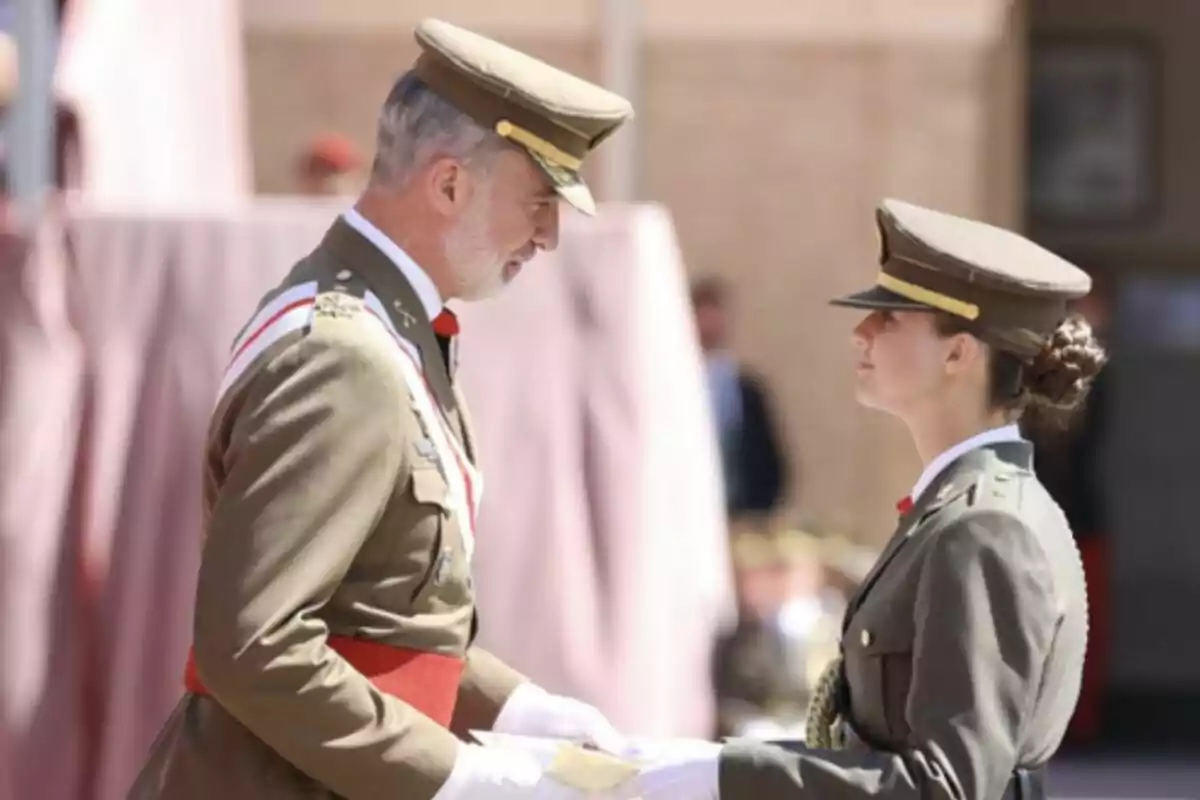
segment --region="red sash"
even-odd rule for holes
[[[464,665],[463,658],[382,644],[343,636],[329,636],[328,645],[371,682],[378,690],[401,700],[445,727],[449,727],[454,710]],[[201,680],[195,664],[194,651],[189,651],[184,680],[187,690],[200,696],[211,696]]]

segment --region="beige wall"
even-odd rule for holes
[[[1003,4],[990,0],[843,0],[835,4],[822,0],[738,0],[735,14],[727,0],[641,0],[639,14],[642,29],[651,37],[736,37],[838,40],[860,40],[866,37],[923,39],[931,36],[991,38],[1005,12]],[[493,32],[520,32],[536,35],[590,34],[604,0],[508,0],[503,4],[488,0],[364,0],[243,0],[243,15],[248,27],[258,31],[408,31],[414,22],[431,15],[470,27],[486,28]]]
[[[827,297],[871,281],[875,271],[872,208],[880,196],[895,195],[1011,224],[1020,218],[1021,21],[1003,0],[859,0],[829,3],[812,0],[742,0],[735,15],[717,0],[652,0],[647,6],[639,105],[639,194],[672,209],[691,271],[729,275],[740,289],[742,352],[769,377],[800,468],[799,506],[804,513],[877,543],[890,532],[894,501],[915,479],[916,465],[905,436],[894,423],[855,408],[851,397],[849,331],[857,317],[825,306]],[[430,13],[505,36],[505,40],[567,68],[595,77],[599,57],[588,3],[511,0],[502,7],[479,0],[407,2],[408,14],[391,15],[386,0],[358,0],[335,7],[315,0],[247,0],[250,109],[258,185],[264,191],[287,190],[289,160],[309,135],[327,129],[343,129],[369,150],[375,111],[395,76],[412,59],[411,21]]]

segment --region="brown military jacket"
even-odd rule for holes
[[[1080,559],[1063,514],[1032,474],[1032,447],[1026,442],[990,445],[965,454],[940,475],[900,522],[899,527],[847,610],[842,645],[848,694],[849,747],[839,751],[818,751],[795,745],[734,743],[724,748],[720,768],[720,791],[723,798],[754,797],[763,800],[862,800],[866,798],[996,800],[1004,797],[1014,768],[1044,765],[1059,746],[1078,697],[1087,628],[1085,588]]]
[[[197,592],[190,688],[161,733],[128,797],[138,800],[281,800],[285,798],[431,798],[449,775],[458,746],[455,732],[489,727],[521,676],[472,644],[476,626],[469,558],[479,489],[468,419],[425,309],[398,267],[340,219],[321,243],[264,302],[237,342],[210,428],[205,474],[206,534]],[[406,648],[435,665],[452,664],[450,729],[365,674],[334,642],[375,649]],[[428,680],[410,673],[405,691],[419,696]]]

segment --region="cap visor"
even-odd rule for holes
[[[879,310],[916,310],[925,311],[932,310],[929,306],[902,296],[880,286],[875,286],[868,289],[831,300],[830,305],[853,308]]]
[[[578,172],[561,167],[551,163],[540,155],[531,151],[527,151],[529,155],[550,180],[554,186],[557,193],[572,206],[583,213],[590,216],[596,213],[596,204],[589,189]]]

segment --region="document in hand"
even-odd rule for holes
[[[487,747],[518,750],[536,757],[548,775],[561,783],[586,792],[604,792],[617,787],[638,775],[638,765],[616,755],[588,748],[563,740],[505,734],[483,731],[471,731],[472,736]]]

